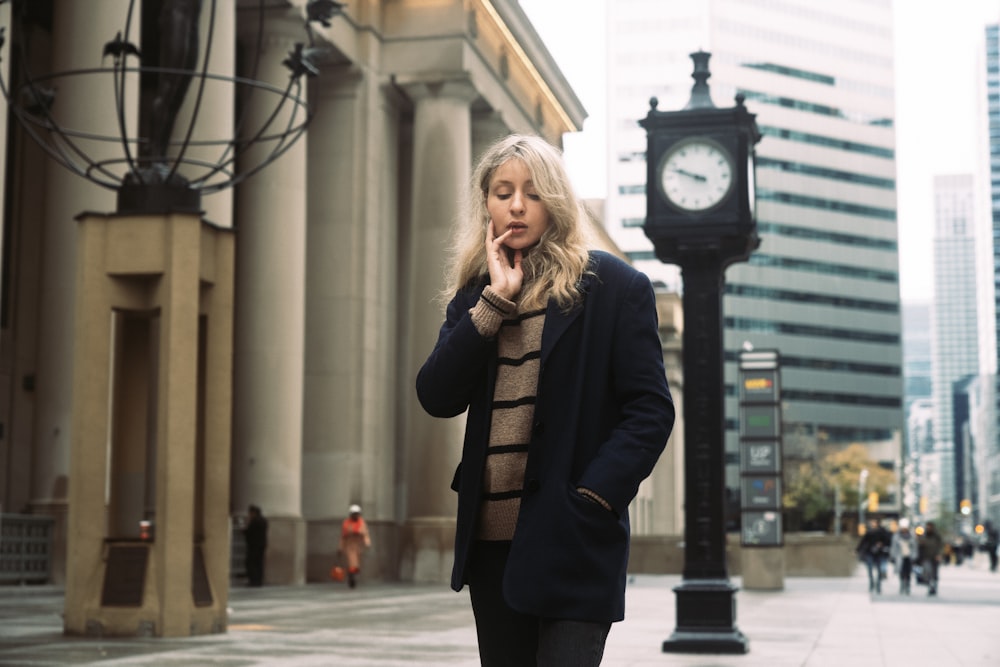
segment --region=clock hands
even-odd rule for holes
[[[694,173],[681,168],[673,167],[671,169],[672,172],[691,178],[696,181],[703,182],[707,181],[707,177],[703,175]]]

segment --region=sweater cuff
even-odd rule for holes
[[[506,299],[498,294],[488,285],[484,289],[477,304],[469,311],[474,325],[478,332],[486,338],[491,338],[497,334],[504,318],[514,313],[516,309],[516,303]]]
[[[600,505],[605,509],[612,512],[614,511],[611,505],[605,499],[595,492],[585,487],[577,487],[576,491],[583,496]]]

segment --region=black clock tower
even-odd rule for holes
[[[736,588],[730,583],[726,566],[723,341],[722,299],[725,267],[735,262],[746,261],[759,244],[755,219],[754,147],[761,137],[753,114],[748,112],[740,95],[732,108],[715,108],[707,86],[709,52],[692,53],[694,83],[689,104],[679,111],[658,111],[656,97],[651,100],[648,115],[638,123],[647,130],[647,213],[644,232],[653,242],[658,260],[679,265],[683,280],[684,463],[685,485],[685,549],[683,581],[675,590],[677,627],[661,648],[665,652],[690,653],[747,653],[750,642],[736,627]]]

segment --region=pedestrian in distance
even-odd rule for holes
[[[251,504],[248,508],[246,524],[243,530],[246,547],[245,563],[249,587],[258,587],[263,585],[265,555],[267,547],[268,523],[259,506]]]
[[[886,566],[889,555],[891,536],[888,530],[883,527],[880,520],[876,519],[871,521],[868,528],[857,544],[856,551],[859,558],[866,565],[869,581],[869,592],[881,593],[881,582],[886,576]]]
[[[342,523],[341,532],[338,551],[346,561],[347,579],[350,588],[355,588],[361,571],[361,560],[363,552],[371,546],[370,533],[366,522],[362,516],[361,506],[353,503],[349,508],[349,513]]]
[[[892,536],[890,546],[890,557],[898,574],[900,580],[899,593],[909,595],[911,591],[911,578],[913,571],[913,564],[918,552],[917,536],[910,530],[910,521],[903,517],[898,524],[898,529]]]
[[[463,452],[452,482],[458,502],[452,587],[458,592],[468,584],[482,665],[599,666],[612,622],[623,620],[629,537],[628,506],[664,449],[674,421],[674,408],[665,377],[654,293],[649,279],[626,263],[589,245],[589,219],[573,193],[560,151],[538,137],[512,134],[489,147],[474,168],[466,217],[460,222],[443,299],[449,303],[436,345],[417,375],[416,388],[421,405],[430,415],[446,419],[467,413]]]
[[[987,520],[984,525],[984,535],[983,548],[986,552],[988,556],[990,565],[990,572],[996,572],[998,568],[998,547],[1000,547],[1000,531],[992,521]]]
[[[918,557],[928,584],[928,596],[937,596],[939,576],[939,568],[944,550],[944,542],[937,530],[934,522],[927,522],[923,533],[918,540]]]

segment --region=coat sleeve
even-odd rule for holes
[[[612,375],[609,389],[619,416],[616,425],[580,478],[579,485],[599,494],[621,515],[637,493],[639,485],[651,472],[667,443],[675,418],[675,410],[666,380],[658,327],[654,292],[648,278],[640,272],[635,272],[627,283],[620,308],[617,312],[612,345]]]
[[[432,416],[444,418],[457,416],[466,410],[477,388],[486,381],[487,365],[495,346],[494,341],[481,335],[473,324],[470,309],[478,299],[480,290],[460,292],[448,305],[445,321],[441,327],[435,347],[417,374],[416,387],[418,399],[426,412]]]

